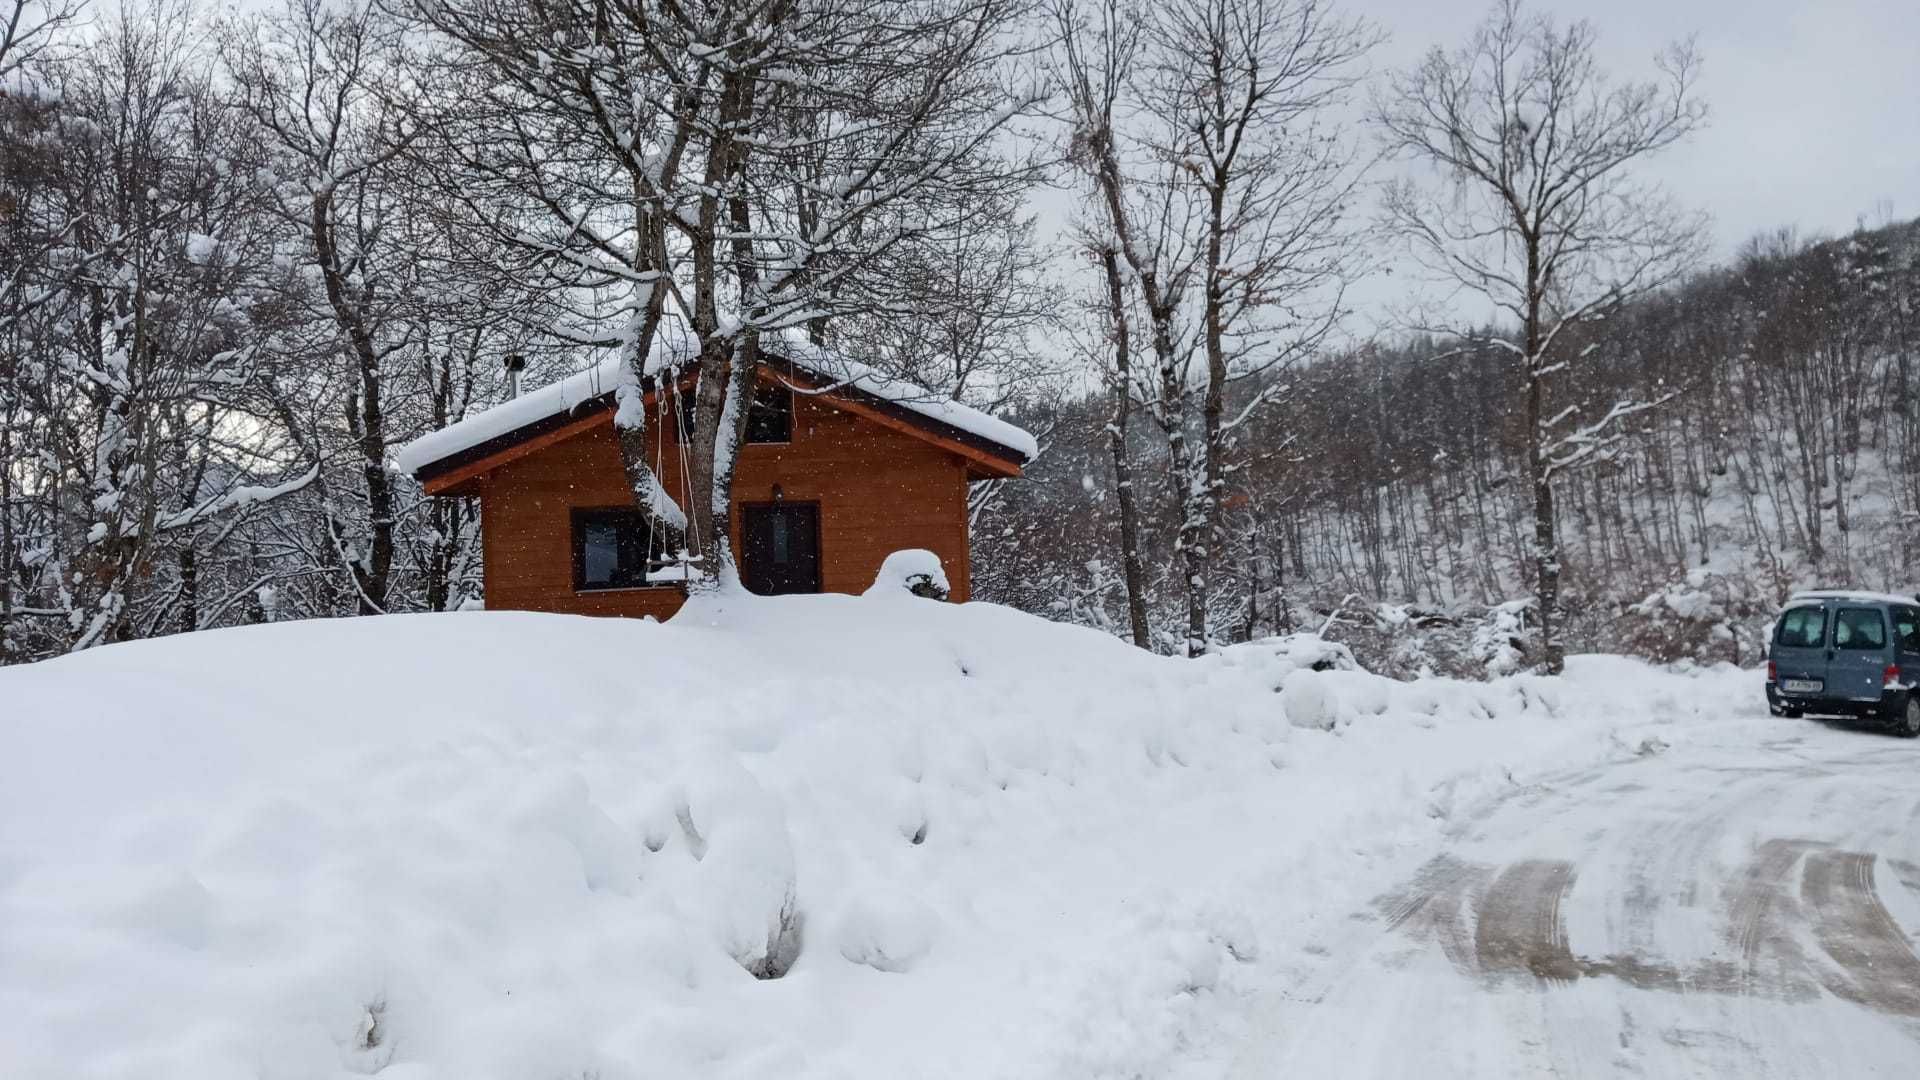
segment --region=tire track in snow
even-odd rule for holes
[[[1572,982],[1582,976],[1581,966],[1570,950],[1560,904],[1574,882],[1575,872],[1571,863],[1553,860],[1526,860],[1506,866],[1492,885],[1479,912],[1474,941],[1474,957],[1482,973],[1492,975],[1527,973],[1550,982]]]
[[[1726,903],[1729,942],[1738,948],[1740,959],[1736,985],[1730,990],[1748,994],[1772,994],[1799,1001],[1814,995],[1807,964],[1790,928],[1805,920],[1790,889],[1792,871],[1809,851],[1830,846],[1816,841],[1796,839],[1774,839],[1763,842],[1734,884]]]
[[[1876,893],[1874,871],[1875,855],[1844,851],[1816,851],[1807,857],[1801,891],[1808,905],[1818,913],[1813,926],[1821,947],[1842,971],[1826,973],[1821,982],[1836,996],[1883,1012],[1920,1019],[1920,960]]]
[[[1436,940],[1447,959],[1458,969],[1466,970],[1474,966],[1475,940],[1467,928],[1468,905],[1479,903],[1494,875],[1490,867],[1462,862],[1444,853],[1422,867],[1406,891],[1386,896],[1376,905],[1384,912],[1389,930],[1400,930],[1414,937]]]
[[[1920,1053],[1920,963],[1898,922],[1912,916],[1905,897],[1875,892],[1874,870],[1920,895],[1920,863],[1911,780],[1920,758],[1908,745],[1813,727],[1772,743],[1698,742],[1667,755],[1569,772],[1529,786],[1447,828],[1445,847],[1372,905],[1374,944],[1332,949],[1310,980],[1318,992],[1297,1003],[1267,1049],[1246,1054],[1243,1077],[1280,1075],[1289,1064],[1307,1075],[1420,1078],[1570,1075],[1805,1077],[1831,1075],[1906,1075]]]
[[[1824,842],[1777,838],[1763,843],[1738,878],[1725,904],[1728,942],[1740,953],[1737,963],[1707,961],[1684,968],[1635,955],[1579,956],[1570,947],[1561,905],[1578,877],[1573,863],[1557,860],[1521,860],[1499,871],[1441,855],[1422,868],[1409,889],[1382,899],[1389,931],[1435,941],[1455,969],[1493,983],[1519,976],[1559,985],[1592,978],[1613,978],[1638,989],[1762,997],[1791,1002],[1815,997],[1817,984],[1850,1002],[1895,1015],[1920,1018],[1920,961],[1874,889],[1873,855],[1836,850]],[[1799,946],[1797,931],[1808,928],[1839,970],[1817,969]],[[1795,897],[1793,871],[1805,862],[1801,897]],[[1468,934],[1468,902],[1479,897]]]

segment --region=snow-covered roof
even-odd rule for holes
[[[784,340],[763,346],[763,350],[819,381],[823,390],[870,398],[904,410],[936,425],[1005,450],[1023,463],[1038,455],[1037,443],[1028,432],[993,416],[938,395],[831,350],[802,342]],[[630,365],[617,356],[416,439],[397,450],[394,461],[402,471],[414,475],[444,460],[554,417],[608,404],[618,386],[634,379]],[[691,347],[661,345],[648,366],[651,373],[691,360]]]
[[[1910,606],[1920,604],[1920,598],[1913,595],[1905,595],[1856,590],[1809,590],[1794,593],[1789,600],[1789,604],[1802,601],[1839,600],[1896,604]]]

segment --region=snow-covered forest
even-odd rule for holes
[[[1782,233],[1754,239],[1732,265],[1704,267],[1671,289],[1628,306],[1584,339],[1593,358],[1554,389],[1568,403],[1672,398],[1632,418],[1591,465],[1558,483],[1569,648],[1752,663],[1779,601],[1794,589],[1838,582],[1910,592],[1920,577],[1920,355],[1920,223],[1902,223],[1823,240]],[[1518,419],[1509,408],[1518,376],[1503,349],[1423,339],[1342,349],[1310,365],[1250,382],[1242,397],[1273,385],[1273,403],[1250,417],[1238,448],[1242,466],[1229,485],[1212,620],[1229,639],[1318,627],[1343,608],[1334,630],[1379,666],[1471,670],[1499,655],[1474,643],[1509,614],[1500,605],[1529,596],[1530,511]],[[976,536],[985,593],[1103,627],[1125,626],[1124,587],[1117,565],[1110,459],[1098,441],[1109,410],[1098,400],[1057,403],[1029,423],[1053,433],[1048,452]],[[1174,625],[1180,606],[1169,554],[1177,511],[1162,485],[1142,485],[1149,605],[1155,627]]]
[[[647,473],[645,408],[621,409],[617,425],[636,504],[690,536],[719,536],[742,419],[740,379],[765,338],[798,334],[1030,428],[1044,447],[1025,480],[973,489],[976,595],[1181,653],[1323,623],[1379,670],[1553,668],[1568,649],[1750,661],[1769,609],[1798,585],[1913,586],[1919,499],[1920,226],[1890,222],[1837,238],[1770,234],[1716,260],[1699,211],[1660,195],[1644,166],[1702,122],[1693,53],[1679,45],[1636,72],[1599,69],[1593,29],[1501,5],[1409,70],[1381,70],[1369,60],[1386,30],[1316,0],[868,0],[771,4],[467,0],[294,0],[241,14],[172,0],[0,2],[0,664],[35,660],[110,642],[282,619],[448,610],[484,604],[476,507],[427,497],[392,465],[396,448],[509,396],[509,357],[537,384],[622,354],[639,385],[656,341],[691,341],[699,358],[691,474],[712,499],[680,506]],[[1357,312],[1352,289],[1386,265],[1415,268],[1391,314]],[[1063,195],[1074,209],[1058,221],[1033,208]]]

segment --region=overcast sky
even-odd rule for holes
[[[1848,230],[1862,214],[1876,219],[1884,209],[1900,220],[1920,215],[1920,0],[1532,0],[1531,7],[1562,19],[1587,18],[1598,30],[1600,55],[1606,69],[1620,76],[1651,74],[1651,57],[1667,42],[1694,34],[1704,61],[1700,90],[1711,111],[1708,128],[1657,161],[1652,170],[1687,204],[1705,207],[1714,215],[1717,255],[1728,255],[1752,233],[1792,224],[1808,234]],[[1406,67],[1433,46],[1456,47],[1489,9],[1475,0],[1344,0],[1346,9],[1379,23],[1391,36],[1376,57],[1376,67]]]
[[[1711,110],[1706,128],[1645,166],[1685,205],[1706,209],[1712,217],[1714,261],[1727,260],[1754,233],[1790,225],[1804,237],[1845,232],[1864,217],[1870,224],[1920,217],[1920,0],[1531,0],[1529,7],[1564,21],[1584,17],[1596,26],[1600,64],[1616,78],[1650,78],[1655,54],[1671,41],[1694,35],[1703,63],[1698,90]],[[1346,11],[1370,19],[1389,35],[1367,62],[1376,72],[1410,66],[1434,45],[1456,49],[1491,9],[1481,0],[1337,0]],[[1358,315],[1347,331],[1361,335],[1395,322],[1391,312],[1415,290],[1437,300],[1434,290],[1411,279],[1403,273],[1373,276],[1347,294]],[[1073,215],[1079,195],[1053,190],[1035,199],[1044,222],[1057,228]],[[1479,312],[1481,305],[1455,295],[1449,302]]]

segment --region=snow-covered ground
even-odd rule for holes
[[[1446,846],[1343,924],[1330,920],[1289,981],[1243,1018],[1238,1054],[1222,1075],[1238,1078],[1315,1077],[1523,1080],[1540,1077],[1699,1077],[1786,1080],[1920,1076],[1920,784],[1920,745],[1886,735],[1807,720],[1701,725],[1687,743],[1641,760],[1568,771],[1452,824]]]
[[[669,624],[506,613],[385,617],[226,630],[125,645],[0,673],[0,1076],[219,1080],[377,1075],[392,1080],[688,1077],[1025,1077],[1218,1075],[1234,1064],[1355,913],[1414,872],[1478,809],[1564,771],[1655,756],[1708,734],[1766,725],[1758,675],[1726,669],[1676,675],[1617,658],[1576,658],[1566,679],[1396,683],[1353,670],[1312,671],[1313,641],[1254,643],[1197,662],[1150,657],[1105,636],[984,604],[946,605],[883,591],[872,595],[700,600]]]

